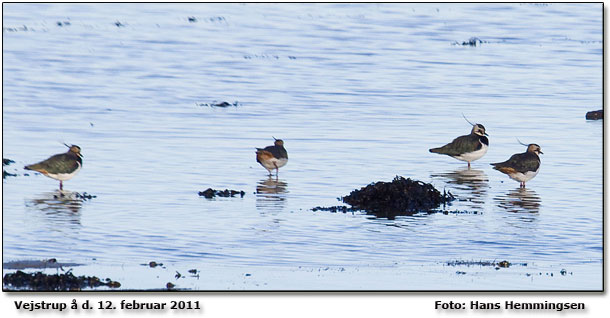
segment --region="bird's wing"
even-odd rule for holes
[[[38,171],[44,174],[50,173],[54,174],[61,173],[71,173],[76,170],[79,166],[78,161],[67,153],[55,155],[41,162],[24,167],[27,169]]]
[[[431,149],[430,151],[448,155],[453,156],[458,156],[464,153],[467,153],[475,151],[481,148],[481,145],[477,136],[469,135],[465,135],[456,138],[451,142],[442,147],[438,148]]]
[[[510,157],[507,161],[499,163],[494,163],[494,168],[502,172],[507,173],[513,173],[518,172],[525,173],[529,171],[535,171],[539,169],[540,163],[539,158],[535,155],[525,152],[527,153],[516,154]]]

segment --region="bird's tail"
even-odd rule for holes
[[[503,163],[491,163],[489,164],[493,166],[493,169],[500,171],[504,172],[501,170],[504,168]]]
[[[26,170],[30,170],[39,172],[43,173],[47,173],[46,169],[42,167],[39,163],[34,164],[28,165],[23,168]]]
[[[433,148],[429,149],[429,152],[434,153],[443,153],[442,148],[443,147],[439,147],[437,148]]]

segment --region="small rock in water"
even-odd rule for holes
[[[225,101],[223,101],[223,102],[215,104],[214,104],[211,106],[218,107],[226,107],[231,106],[231,104]]]
[[[589,120],[596,120],[603,119],[603,110],[599,110],[595,111],[591,111],[586,113],[586,119]]]
[[[209,199],[215,197],[215,196],[222,197],[234,197],[238,195],[243,198],[246,192],[242,191],[232,190],[227,189],[223,190],[217,190],[210,188],[209,188],[204,191],[202,191],[198,192],[198,195]]]
[[[111,281],[107,283],[107,286],[111,288],[118,288],[122,285],[118,282],[116,281]]]
[[[197,22],[197,18],[195,17],[188,17],[188,21],[192,23]]]
[[[158,266],[163,266],[163,263],[158,263],[154,261],[149,262],[149,267],[154,268]]]
[[[213,198],[215,195],[215,190],[211,189],[213,188],[208,188],[207,190],[199,192],[199,196],[203,196],[207,198]]]
[[[497,262],[498,267],[508,268],[510,265],[511,264],[507,261],[505,260],[503,261],[502,261],[498,263]]]

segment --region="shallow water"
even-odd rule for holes
[[[101,270],[130,290],[165,287],[142,265],[154,260],[168,265],[167,277],[174,277],[173,268],[204,268],[224,279],[176,281],[181,288],[202,289],[602,289],[602,121],[585,121],[585,112],[602,108],[602,4],[551,4],[545,5],[523,4],[63,4],[3,4],[3,156],[17,161],[4,169],[20,175],[3,180],[3,260],[50,259],[84,264],[90,271]],[[389,181],[397,175],[419,179],[459,196],[449,210],[469,213],[421,214],[388,220],[357,213],[311,212],[312,207],[338,205],[337,198],[374,181]],[[86,201],[54,198],[58,183],[34,172],[25,177],[21,167],[65,150],[60,141],[79,145],[85,157],[82,171],[63,188],[98,196]],[[471,130],[462,115],[485,125],[490,136],[489,152],[468,170],[465,163],[427,151]],[[488,165],[526,150],[516,139],[542,146],[541,172],[523,188]],[[255,162],[254,149],[272,144],[272,136],[283,139],[290,158],[276,180]],[[442,265],[455,260],[505,260],[529,266],[458,275],[455,267]],[[245,197],[206,199],[196,194],[208,188],[245,190]],[[255,273],[270,283],[235,285],[245,278],[231,273]],[[532,280],[528,273],[556,273],[563,268],[574,275]],[[218,101],[238,102],[238,106],[223,108],[201,105]],[[473,36],[485,41],[476,47],[459,45]],[[330,268],[322,282],[315,270]]]

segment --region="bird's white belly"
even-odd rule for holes
[[[69,180],[77,174],[81,168],[81,164],[79,162],[78,167],[78,168],[71,173],[63,173],[53,174],[51,173],[45,174],[49,177],[56,180],[63,181]]]
[[[488,149],[488,146],[482,143],[481,142],[482,148],[473,152],[463,154],[453,157],[459,160],[464,161],[471,162],[476,160],[479,159],[485,155]]]
[[[282,158],[283,159],[271,158],[273,159],[266,160],[262,162],[262,164],[266,169],[271,170],[285,166],[287,163],[288,159]]]
[[[514,180],[521,182],[526,182],[530,180],[536,176],[539,170],[539,168],[535,171],[529,171],[525,173],[518,172],[509,174],[509,177]]]

